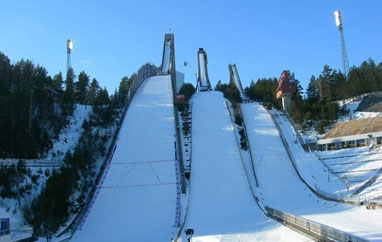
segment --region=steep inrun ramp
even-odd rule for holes
[[[171,61],[170,57],[171,51],[171,40],[165,40],[164,45],[163,55],[162,59],[161,72],[164,73],[168,73],[170,71],[171,67]]]
[[[176,180],[175,173],[174,136],[175,132],[172,93],[170,76],[157,76],[146,79],[136,94],[130,106],[121,129],[116,149],[105,180],[99,190],[99,194],[82,229],[77,232],[72,241],[85,241],[100,242],[111,241],[115,242],[122,241],[170,241],[172,236],[176,206]]]
[[[225,102],[221,92],[199,92],[194,95],[192,109],[192,156],[191,179],[191,190],[188,215],[184,229],[194,229],[193,241],[303,241],[308,239],[299,234],[266,217],[258,207],[251,193],[239,154],[239,150],[235,140],[235,134]]]
[[[323,200],[315,196],[299,178],[290,161],[276,128],[266,110],[259,103],[249,103],[241,105],[243,116],[247,129],[250,146],[254,159],[256,173],[259,183],[259,199],[266,205],[271,207],[294,215],[301,216],[314,221],[355,235],[370,240],[382,240],[382,224],[381,220],[382,212],[369,210],[364,207],[355,207],[338,203]],[[284,137],[293,143],[294,137]],[[292,152],[294,150],[289,146]],[[283,129],[282,125],[279,126]]]
[[[208,71],[207,66],[208,62],[207,59],[207,55],[203,48],[200,48],[197,54],[198,58],[198,73],[199,71],[198,80],[198,87],[199,91],[207,91],[212,90],[212,89],[208,76]]]
[[[243,89],[242,86],[239,74],[237,69],[236,64],[229,64],[228,67],[230,75],[230,82],[234,84],[239,92],[240,96],[243,99],[241,100],[246,100],[248,99],[245,94]]]

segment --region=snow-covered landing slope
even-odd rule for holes
[[[82,229],[76,233],[72,241],[84,242],[85,241],[99,242],[111,241],[115,242],[136,241],[170,241],[174,230],[173,226],[176,208],[176,184],[175,169],[174,138],[175,130],[174,125],[172,93],[170,76],[156,76],[145,80],[131,103],[120,132],[114,156],[111,162],[109,171],[98,196]]]
[[[235,139],[234,129],[221,92],[200,92],[193,95],[192,126],[192,156],[191,179],[191,190],[187,220],[184,228],[192,228],[195,232],[192,241],[267,241],[305,241],[309,239],[297,233],[266,217],[258,207],[251,193],[239,154],[238,148]]]
[[[346,179],[341,178],[330,173],[328,178],[328,174],[327,169],[324,165],[313,152],[305,152],[301,145],[297,140],[295,131],[292,126],[289,120],[284,113],[277,111],[274,109],[268,112],[272,113],[275,120],[279,126],[282,133],[285,138],[285,140],[288,144],[289,149],[292,153],[292,156],[299,171],[309,185],[314,188],[317,187],[323,191],[328,193],[340,195],[344,196],[348,194],[346,183]]]
[[[262,107],[256,103],[242,104],[243,117],[246,124],[250,146],[254,158],[256,174],[259,181],[259,199],[266,205],[295,215],[302,216],[311,220],[345,231],[370,240],[382,240],[382,211],[368,210],[364,207],[357,207],[325,201],[318,198],[313,194],[309,190],[299,179],[289,160],[288,156],[277,131],[270,117]]]

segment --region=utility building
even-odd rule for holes
[[[359,147],[373,145],[382,145],[382,117],[376,117],[372,118],[353,120],[341,123],[337,123],[334,127],[325,134],[322,139],[318,140],[317,145],[318,150],[335,150],[349,148]]]
[[[288,70],[284,70],[281,75],[281,76],[278,81],[278,87],[276,90],[276,98],[278,99],[282,98],[283,111],[287,111],[291,102],[291,98],[296,92],[296,84],[293,75],[290,75],[290,71]]]

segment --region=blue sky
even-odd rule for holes
[[[248,86],[251,80],[256,80],[263,77],[278,77],[282,71],[288,69],[292,71],[305,88],[311,75],[319,75],[325,63],[338,70],[342,68],[339,36],[333,16],[334,10],[339,9],[342,13],[345,38],[350,65],[357,65],[371,57],[378,63],[382,61],[382,49],[381,45],[382,1],[376,0],[357,1],[353,0],[332,0],[310,1],[297,0],[283,1],[270,0],[266,1],[225,1],[192,0],[134,1],[89,1],[53,1],[1,0],[0,28],[2,33],[0,39],[0,51],[6,54],[14,62],[22,58],[29,59],[45,67],[52,76],[60,71],[65,72],[66,66],[66,38],[73,38],[72,66],[76,74],[83,70],[93,78],[94,77],[112,93],[123,75],[129,76],[147,61],[160,66],[164,34],[171,28],[175,36],[175,46],[177,70],[185,73],[187,82],[195,83],[195,78],[190,68],[182,66],[185,60],[197,71],[196,51],[201,47],[207,51],[209,76],[214,86],[219,79],[223,82],[229,81],[228,63],[236,63],[244,86]]]

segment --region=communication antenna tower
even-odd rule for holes
[[[343,71],[346,78],[348,73],[349,68],[349,64],[348,59],[347,52],[345,44],[344,36],[343,31],[343,27],[342,23],[341,12],[338,10],[337,9],[334,13],[336,25],[339,31],[340,35],[341,47],[342,57],[342,61]]]
[[[67,73],[68,71],[71,67],[71,52],[73,48],[73,43],[72,39],[67,39]]]

